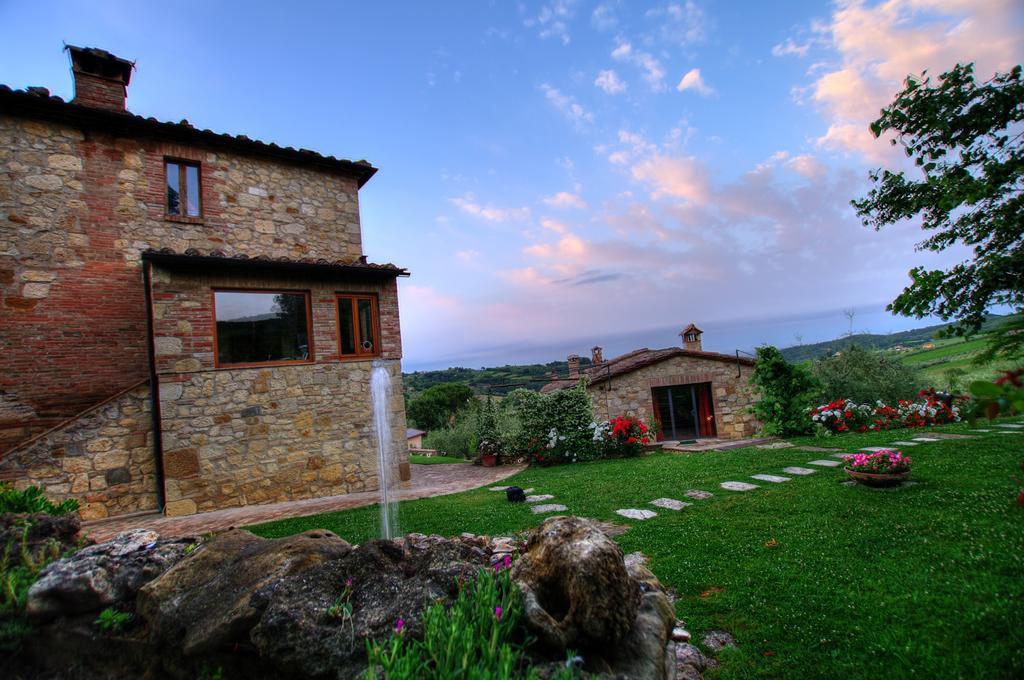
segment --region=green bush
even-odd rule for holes
[[[454,422],[444,427],[429,432],[424,438],[424,448],[434,449],[447,455],[468,458],[476,456],[479,440],[477,431],[478,413],[479,408],[475,399],[470,405],[464,408],[458,413]]]
[[[48,564],[60,557],[60,547],[58,542],[54,539],[33,550],[28,541],[28,532],[31,524],[26,519],[23,523],[20,540],[11,538],[0,553],[0,652],[11,653],[19,649],[23,638],[31,632],[31,627],[25,619],[25,605],[29,588],[36,581],[41,570]]]
[[[820,384],[816,402],[823,403],[837,399],[849,399],[859,403],[875,404],[878,400],[892,405],[902,399],[913,400],[922,386],[914,371],[900,362],[855,345],[849,345],[836,355],[815,362],[811,373]]]
[[[809,433],[814,427],[807,415],[819,385],[807,369],[802,366],[790,364],[774,345],[757,348],[755,366],[751,382],[759,394],[759,399],[751,409],[762,425],[762,433],[771,436],[785,436]]]
[[[78,501],[74,499],[67,499],[58,504],[54,504],[44,496],[41,488],[36,486],[30,486],[20,491],[7,482],[0,482],[0,514],[7,513],[35,513],[42,512],[57,515],[77,511],[79,507]]]
[[[442,604],[433,604],[423,615],[423,640],[413,639],[406,633],[404,620],[396,621],[396,632],[386,643],[367,642],[368,666],[366,680],[375,680],[382,675],[387,680],[451,679],[502,680],[517,678],[537,679],[538,675],[533,669],[525,668],[527,661],[522,648],[530,641],[523,623],[522,596],[510,577],[508,569],[502,569],[499,564],[498,571],[482,570],[474,581],[463,586],[453,604],[447,608]],[[560,680],[575,677],[575,672],[567,668],[552,676]]]
[[[428,431],[444,428],[468,405],[474,401],[472,389],[467,385],[460,383],[442,383],[428,388],[410,400],[407,407],[407,416],[417,426]]]

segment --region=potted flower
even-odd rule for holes
[[[849,477],[859,483],[869,486],[881,487],[897,485],[909,476],[911,469],[911,459],[905,456],[899,451],[884,449],[870,454],[860,453],[847,457],[845,469]]]
[[[496,442],[492,440],[485,439],[480,442],[478,448],[478,452],[480,456],[480,462],[485,467],[493,467],[498,464],[499,454],[499,448]]]

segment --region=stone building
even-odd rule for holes
[[[579,355],[569,355],[569,379],[554,380],[543,387],[542,392],[571,387],[581,379],[586,380],[596,419],[605,420],[624,415],[639,417],[648,422],[654,420],[658,427],[657,440],[662,441],[685,440],[707,437],[739,439],[753,436],[760,427],[749,409],[755,398],[749,383],[753,363],[751,359],[702,350],[701,329],[691,324],[681,332],[684,346],[664,349],[639,349],[609,360],[604,360],[601,346],[592,348],[592,364],[581,371]]]
[[[68,103],[40,88],[0,90],[0,479],[42,485],[50,497],[79,499],[85,519],[160,509],[173,516],[235,506],[373,490],[379,486],[369,378],[375,365],[386,368],[392,381],[388,443],[399,456],[394,473],[408,479],[397,286],[403,268],[368,263],[362,247],[357,191],[377,172],[372,165],[196,128],[186,121],[167,123],[129,113],[124,104],[134,64],[100,50],[68,46],[76,95]]]

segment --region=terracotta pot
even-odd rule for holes
[[[895,473],[871,473],[855,471],[848,468],[844,468],[848,476],[859,483],[869,486],[876,487],[896,486],[909,477],[910,471]]]
[[[481,454],[481,464],[485,467],[493,467],[497,465],[497,454]]]

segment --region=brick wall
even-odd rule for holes
[[[376,436],[374,431],[370,393],[371,360],[338,359],[336,292],[378,294],[382,333],[381,346],[392,383],[390,443],[400,463],[408,463],[400,362],[401,355],[396,282],[371,283],[261,275],[194,274],[159,268],[153,273],[154,337],[157,349],[168,515],[182,515],[225,507],[317,497],[378,489]],[[252,368],[214,368],[212,290],[216,288],[309,291],[312,306],[313,358],[309,364]]]
[[[754,393],[748,384],[753,367],[741,366],[741,376],[737,377],[737,364],[691,357],[674,357],[594,385],[589,388],[594,408],[595,418],[609,419],[621,415],[632,415],[648,420],[653,416],[652,388],[673,385],[711,382],[717,434],[720,438],[739,439],[754,436],[760,426],[748,409],[754,401]]]
[[[57,124],[0,116],[0,274],[0,453],[46,428],[97,403],[148,375],[145,309],[139,254],[149,248],[222,250],[229,254],[351,259],[362,255],[356,180],[346,176],[265,159],[150,140],[125,139]],[[200,161],[202,165],[202,219],[175,219],[164,216],[164,156]]]

